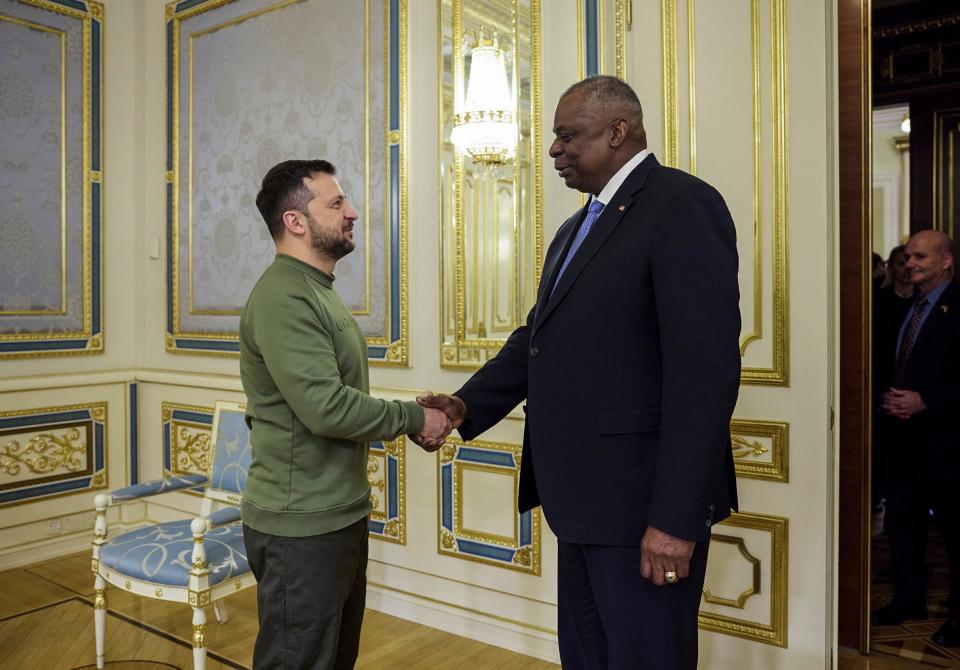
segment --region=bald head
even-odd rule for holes
[[[908,242],[904,253],[906,260],[906,268],[910,275],[910,280],[922,293],[926,294],[951,277],[953,273],[953,261],[952,242],[948,235],[940,231],[930,230],[924,230],[913,235]]]

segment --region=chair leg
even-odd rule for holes
[[[228,622],[229,616],[223,600],[213,602],[213,607],[216,618],[219,624],[224,624]]]
[[[98,670],[103,670],[104,666],[105,624],[107,607],[106,594],[106,582],[98,573],[95,578],[94,616],[95,620],[95,638],[96,662]]]
[[[193,608],[193,615],[192,619],[193,627],[193,648],[194,670],[205,670],[206,652],[205,637],[206,615],[202,607]]]

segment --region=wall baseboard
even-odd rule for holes
[[[366,604],[368,608],[427,626],[441,629],[447,632],[550,662],[560,663],[556,635],[525,628],[473,613],[427,601],[411,595],[398,593],[373,585],[368,585]]]

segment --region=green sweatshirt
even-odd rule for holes
[[[242,507],[242,521],[255,530],[272,535],[299,537],[328,533],[350,525],[370,513],[370,488],[367,477],[368,440],[386,440],[423,430],[423,409],[415,402],[390,401],[370,397],[366,340],[355,320],[333,289],[333,277],[302,261],[279,253],[256,284],[242,312],[240,323],[240,374],[246,397],[253,452]]]

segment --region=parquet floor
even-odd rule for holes
[[[89,556],[87,552],[0,573],[0,669],[73,670],[95,668],[93,621],[93,580],[89,568]],[[357,670],[467,670],[549,670],[560,666],[367,609],[362,635]],[[189,607],[145,599],[117,589],[109,589],[106,649],[108,670],[192,669],[192,650],[189,643],[192,632]],[[253,644],[257,630],[255,591],[250,588],[227,599],[229,621],[221,626],[209,610],[206,637],[208,646],[207,670],[244,669],[251,668]]]
[[[89,554],[85,552],[0,573],[0,670],[87,670],[95,668],[92,598],[93,582],[89,569]],[[548,670],[559,666],[370,610],[366,613],[357,668],[361,670]],[[115,589],[108,590],[107,650],[108,670],[163,670],[192,668],[190,613],[186,607],[143,599]],[[207,629],[209,670],[245,670],[250,668],[256,628],[254,591],[250,588],[228,599],[230,621],[221,626],[210,611]],[[884,656],[862,657],[842,650],[839,655],[839,670],[930,670],[930,666]]]

